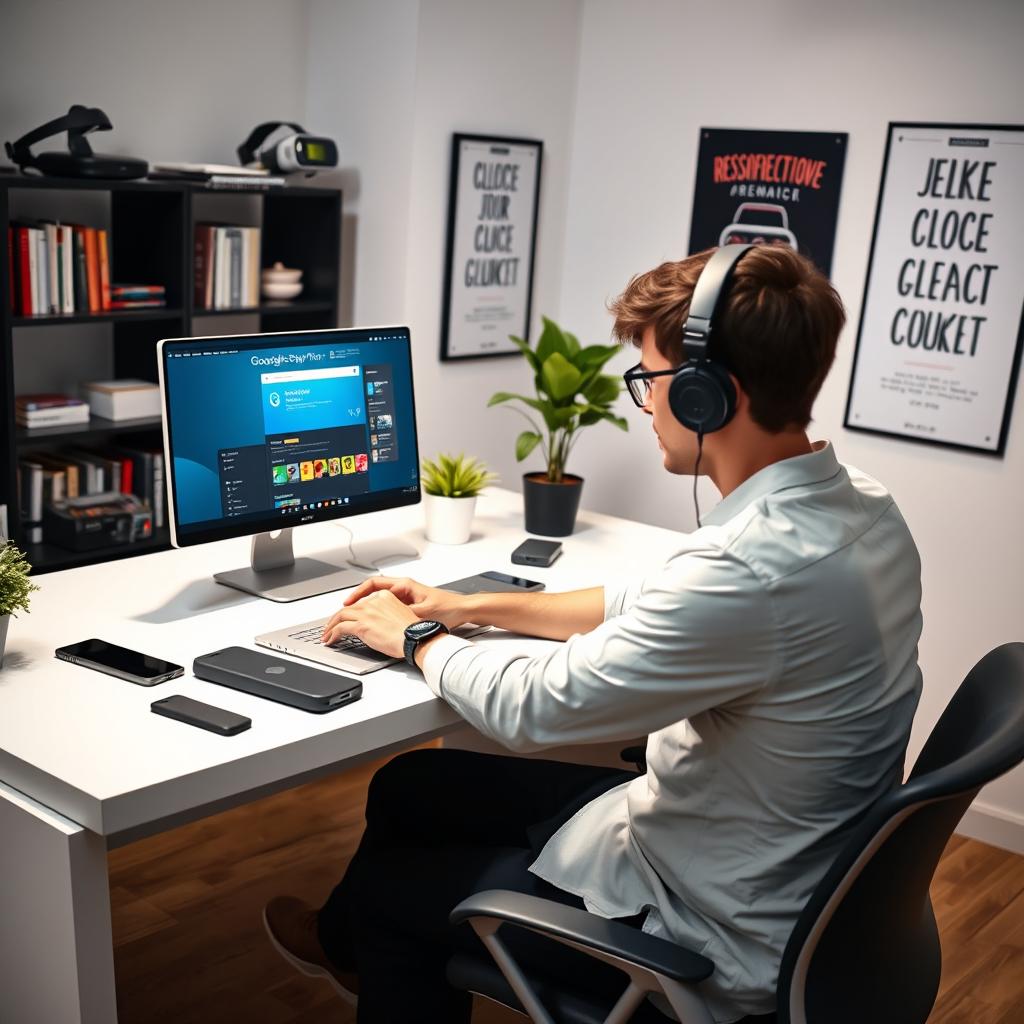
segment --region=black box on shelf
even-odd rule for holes
[[[43,532],[45,541],[79,552],[144,540],[152,537],[152,511],[133,495],[109,492],[102,494],[78,497],[55,502],[44,509]]]

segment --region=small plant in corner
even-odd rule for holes
[[[0,668],[2,668],[8,628],[11,616],[20,611],[25,612],[29,611],[29,599],[32,592],[39,589],[29,578],[31,567],[24,555],[13,543],[0,543]]]
[[[470,538],[472,522],[477,497],[484,488],[499,479],[479,460],[461,453],[455,457],[441,452],[436,460],[424,459],[422,465],[427,540],[435,543],[452,544],[466,543]]]
[[[29,579],[31,567],[23,553],[12,543],[4,543],[0,549],[0,617],[15,615],[19,611],[27,612],[29,608],[29,595],[40,588]]]
[[[435,461],[423,458],[423,487],[427,494],[444,497],[459,498],[476,497],[486,486],[497,481],[497,475],[489,471],[482,461],[461,453],[454,457],[441,452]]]
[[[541,445],[547,472],[523,475],[527,532],[553,536],[565,536],[573,531],[583,479],[566,473],[566,463],[581,429],[605,420],[624,431],[629,429],[626,420],[611,411],[622,388],[620,378],[601,373],[606,362],[619,351],[618,346],[595,345],[581,346],[577,338],[548,318],[543,316],[543,329],[534,350],[522,339],[510,335],[534,373],[535,397],[502,391],[495,393],[487,405],[492,406],[511,401],[522,403],[525,409],[514,407],[528,422],[531,428],[520,433],[516,441],[516,459],[521,462]],[[529,410],[541,417],[542,426]],[[546,485],[564,485],[552,489]]]

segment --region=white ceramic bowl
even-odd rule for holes
[[[264,297],[271,299],[290,299],[296,297],[302,292],[303,286],[301,282],[287,282],[283,283],[263,280],[262,289],[262,293]]]
[[[261,276],[264,284],[268,283],[279,284],[295,284],[300,281],[303,273],[302,269],[286,268],[279,266],[274,266],[276,267],[264,269]]]

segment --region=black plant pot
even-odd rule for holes
[[[567,536],[573,532],[584,479],[570,474],[564,474],[561,483],[550,482],[544,474],[525,474],[523,478],[523,488],[525,511],[525,528],[528,533],[556,537]]]

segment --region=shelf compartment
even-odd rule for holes
[[[18,427],[16,433],[16,443],[19,448],[27,448],[36,444],[69,441],[80,442],[93,436],[99,437],[121,432],[137,432],[161,427],[163,419],[159,416],[114,421],[98,417],[91,417],[87,423],[61,425],[34,429]]]
[[[82,552],[78,552],[45,542],[41,543],[24,545],[27,558],[32,567],[32,576],[103,562],[170,549],[170,537],[168,529],[162,528],[154,531],[154,535],[149,539],[128,544],[110,546]]]

